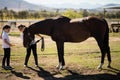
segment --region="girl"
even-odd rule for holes
[[[3,28],[3,30],[1,35],[2,37],[1,36],[2,40],[2,47],[4,51],[4,56],[2,62],[2,68],[7,69],[12,69],[12,67],[10,65],[10,57],[11,49],[10,48],[12,45],[10,42],[8,34],[10,32],[10,28],[12,28],[8,25],[5,25]],[[7,66],[5,66],[5,61],[7,64]]]
[[[28,61],[31,53],[31,49],[32,50],[34,57],[35,63],[35,67],[39,67],[38,64],[38,60],[37,51],[37,47],[35,46],[37,46],[35,41],[34,39],[31,43],[30,47],[27,48],[26,51],[27,52],[24,64],[24,67],[27,67]],[[25,26],[23,25],[19,25],[18,27],[19,31],[23,33],[23,32],[25,28]],[[21,34],[21,38],[23,39],[23,34]],[[40,36],[38,33],[37,36],[41,37],[43,36]],[[38,42],[38,41],[37,40],[37,42]]]

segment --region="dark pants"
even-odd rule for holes
[[[2,66],[5,66],[5,60],[7,62],[7,66],[10,66],[10,55],[11,49],[9,48],[4,48],[4,56],[2,62]]]
[[[35,64],[38,65],[38,59],[37,54],[36,50],[37,52],[36,45],[37,44],[35,44],[31,45],[28,49],[27,47],[27,52],[24,65],[27,65],[31,52],[32,49],[32,51],[34,56]]]

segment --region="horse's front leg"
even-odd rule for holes
[[[64,56],[64,42],[57,41],[56,43],[58,52],[59,65],[56,67],[60,70],[63,69],[64,65],[65,65]]]

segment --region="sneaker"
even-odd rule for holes
[[[4,67],[8,70],[12,70],[13,68],[10,66],[9,66]]]
[[[25,69],[27,66],[28,65],[24,65]]]
[[[35,67],[40,67],[37,65],[35,65]]]

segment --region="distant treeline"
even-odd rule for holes
[[[5,8],[0,10],[0,20],[16,19],[35,19],[46,18],[53,17],[61,15],[66,16],[70,18],[78,18],[90,16],[96,16],[101,17],[112,18],[112,19],[116,18],[120,18],[120,11],[117,11],[113,13],[109,12],[111,13],[107,12],[103,12],[105,11],[101,12],[90,12],[87,10],[86,9],[77,11],[70,9],[69,9],[65,11],[59,11],[59,9],[55,11],[50,11],[44,10],[40,11],[28,10],[20,11],[8,10],[8,9],[6,6]]]

